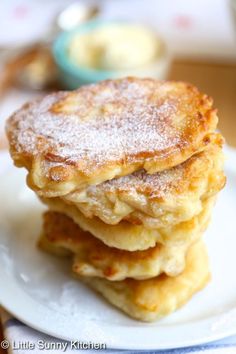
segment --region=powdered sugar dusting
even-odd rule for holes
[[[84,172],[95,169],[99,166],[113,162],[117,162],[128,165],[131,160],[139,161],[155,156],[168,154],[169,151],[175,152],[185,145],[185,141],[174,123],[176,118],[179,101],[179,94],[170,83],[158,83],[153,80],[124,79],[119,81],[110,81],[86,87],[71,93],[63,92],[46,96],[43,100],[33,103],[18,111],[13,117],[16,128],[14,132],[15,145],[18,151],[23,151],[35,155],[39,153],[50,156],[50,161],[57,164],[61,161],[78,166]]]
[[[140,170],[126,176],[113,179],[109,181],[104,182],[97,186],[90,186],[87,188],[87,192],[92,194],[98,191],[113,192],[122,191],[126,191],[132,194],[137,192],[146,194],[150,197],[163,197],[169,194],[173,194],[173,190],[179,187],[179,186],[183,181],[185,170],[185,164],[181,164],[176,167],[157,173],[151,175],[147,174],[145,170]]]

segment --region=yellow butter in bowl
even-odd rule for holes
[[[118,71],[144,67],[154,62],[162,55],[163,45],[162,41],[157,36],[155,32],[143,26],[139,25],[121,23],[119,24],[108,24],[102,25],[84,33],[75,33],[71,39],[68,48],[68,55],[71,61],[77,66],[101,70],[116,70]]]

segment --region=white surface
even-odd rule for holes
[[[236,48],[235,29],[233,25],[232,16],[230,5],[230,0],[158,0],[150,0],[147,2],[143,0],[108,0],[104,9],[103,17],[114,18],[120,18],[131,19],[135,21],[140,21],[155,28],[165,39],[173,55],[179,57],[198,59],[209,59],[215,61],[235,61],[236,57]]]
[[[151,0],[147,1],[143,0],[104,0],[100,2],[103,8],[102,17],[120,19],[130,19],[143,22],[156,28],[165,38],[174,55],[185,57],[187,56],[197,58],[212,58],[216,60],[236,60],[236,42],[229,5],[229,0]],[[30,42],[43,36],[47,31],[55,15],[63,8],[75,0],[12,0],[10,1],[0,1],[0,45],[12,45]],[[90,0],[80,0],[88,3]]]
[[[40,214],[43,208],[34,195],[25,185],[25,175],[23,171],[17,169],[1,178],[0,195],[1,204],[0,227],[0,277],[1,281],[0,302],[4,307],[16,317],[33,328],[62,339],[88,341],[106,343],[108,347],[132,349],[155,349],[179,347],[198,344],[222,338],[236,333],[236,290],[234,272],[236,268],[236,259],[235,255],[236,243],[235,233],[236,225],[236,153],[230,149],[227,153],[226,171],[228,179],[227,187],[221,193],[214,211],[213,220],[205,237],[209,252],[213,277],[211,283],[206,289],[199,293],[184,307],[172,315],[154,324],[145,324],[132,320],[105,302],[101,298],[81,284],[70,277],[70,261],[61,259],[42,253],[36,248],[35,243],[40,231]]]

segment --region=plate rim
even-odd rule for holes
[[[220,322],[223,317],[224,319],[225,314],[211,316],[205,319],[196,321],[194,323],[168,327],[168,343],[164,340],[158,340],[158,336],[153,333],[157,330],[155,327],[151,328],[149,326],[145,327],[145,323],[137,327],[129,326],[129,331],[133,332],[130,337],[130,332],[127,335],[127,326],[113,325],[115,326],[104,325],[98,329],[106,332],[106,342],[94,340],[93,334],[89,339],[86,333],[80,332],[79,338],[75,338],[74,334],[71,336],[63,333],[63,326],[52,330],[51,323],[45,323],[40,314],[42,308],[47,311],[47,316],[53,317],[53,310],[39,303],[33,299],[20,288],[16,288],[21,292],[13,292],[19,298],[23,296],[25,302],[13,306],[8,295],[4,296],[0,295],[0,304],[4,303],[4,308],[17,319],[28,326],[44,334],[63,340],[71,342],[77,340],[82,342],[105,343],[108,349],[147,350],[158,350],[183,348],[191,346],[202,345],[234,335],[236,332],[236,315],[234,318],[234,324],[231,329],[226,327],[230,325],[227,322],[225,330],[223,325],[220,330],[216,330],[213,334],[209,335],[210,328],[215,324],[215,319]],[[165,333],[166,329],[158,327],[158,332],[161,339]],[[114,339],[114,334],[115,328],[119,331],[119,335]],[[171,344],[171,337],[174,332],[175,340]],[[60,314],[61,321],[67,315]],[[77,331],[83,330],[83,323]],[[125,345],[118,343],[121,341],[126,342]],[[32,320],[31,313],[34,313],[34,320]],[[135,338],[128,341],[129,337]],[[0,274],[2,278],[2,272],[0,269]],[[190,334],[191,339],[188,339],[189,335]],[[27,307],[27,311],[23,310]],[[183,340],[183,332],[185,338]]]

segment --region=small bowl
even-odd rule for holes
[[[68,89],[74,89],[82,85],[93,83],[107,79],[112,79],[130,76],[143,77],[150,77],[160,79],[166,79],[170,64],[170,56],[165,44],[162,40],[161,42],[162,46],[162,53],[155,62],[141,68],[137,68],[124,70],[116,70],[112,71],[87,68],[74,64],[70,59],[67,53],[68,46],[72,37],[76,34],[80,34],[88,32],[98,27],[113,24],[123,24],[128,22],[106,21],[97,20],[88,22],[72,30],[61,33],[55,41],[53,45],[53,55],[56,63],[59,69],[60,79],[64,87]]]

